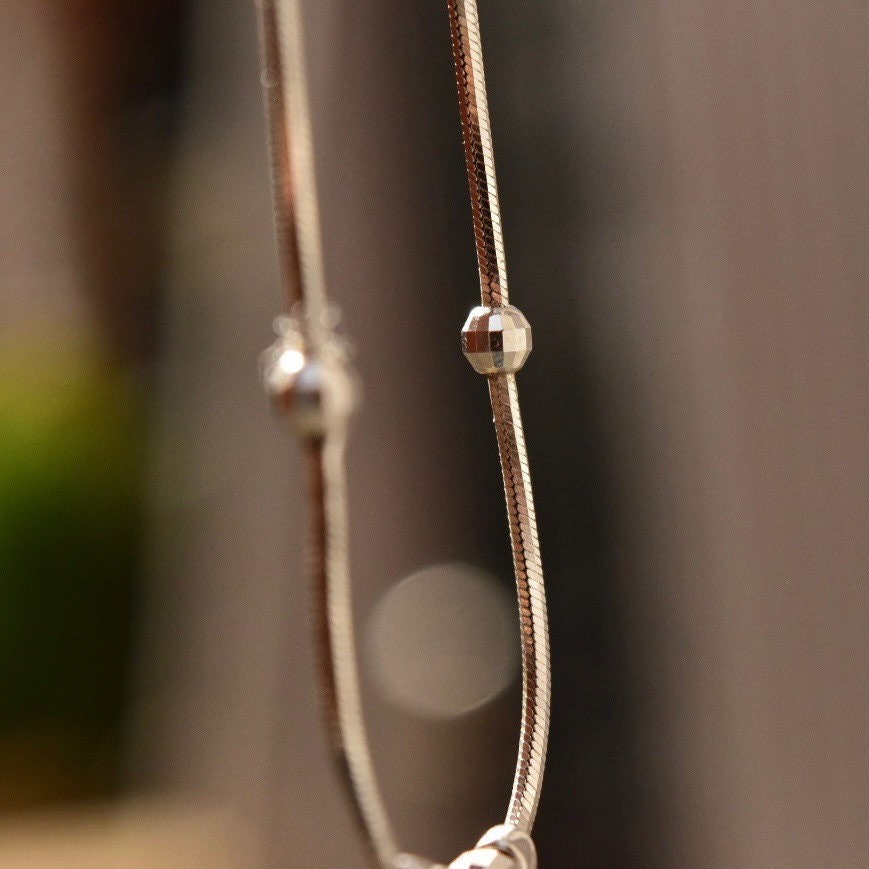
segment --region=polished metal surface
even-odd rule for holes
[[[510,856],[493,847],[482,847],[464,853],[451,863],[448,869],[517,869],[516,865]]]
[[[464,853],[449,864],[449,869],[537,869],[537,858],[536,849],[530,835],[517,829],[512,824],[503,824],[492,828],[484,834],[473,849]]]
[[[279,320],[279,339],[263,356],[265,384],[277,408],[290,414],[308,458],[312,523],[310,562],[326,719],[336,762],[376,861],[385,867],[434,865],[427,861],[399,853],[379,789],[368,744],[360,690],[349,561],[345,451],[348,419],[353,403],[353,389],[339,343],[332,333],[324,285],[298,0],[260,0],[264,81],[271,132],[274,196],[289,315]],[[513,549],[522,638],[523,698],[519,755],[506,824],[489,832],[474,849],[461,855],[451,866],[532,869],[537,862],[529,836],[539,800],[549,720],[549,668],[545,597],[529,472],[514,375],[531,351],[531,329],[521,312],[507,304],[506,273],[475,3],[448,0],[475,230],[483,307],[472,312],[463,331],[463,347],[471,364],[489,380]]]
[[[530,325],[522,313],[515,306],[491,307],[478,306],[471,311],[462,329],[461,336],[462,350],[473,368],[479,373],[487,375],[514,373],[521,369],[532,349],[532,334]]]
[[[485,833],[471,850],[462,853],[446,867],[441,864],[437,864],[414,855],[402,854],[396,858],[394,869],[537,869],[537,856],[536,849],[530,835],[509,824],[503,824],[492,828]]]
[[[515,376],[506,359],[495,354],[492,339],[497,333],[493,314],[478,314],[473,310],[463,332],[463,347],[473,367],[489,376],[489,387],[504,483],[519,604],[523,671],[523,696],[520,741],[515,777],[506,823],[525,833],[531,830],[538,807],[546,754],[550,709],[550,669],[546,601],[531,484]],[[482,56],[480,29],[476,0],[447,0],[451,31],[480,280],[482,307],[498,310],[508,305],[507,278]],[[531,351],[531,336],[527,321],[516,311],[522,321],[511,319],[511,341],[528,341],[512,362]],[[479,332],[474,322],[486,323]],[[469,337],[475,342],[469,353]],[[480,346],[476,342],[479,336],[485,339]]]
[[[374,859],[383,866],[391,866],[398,852],[377,781],[367,737],[361,699],[349,565],[345,453],[347,421],[353,405],[352,375],[348,374],[340,343],[332,332],[323,275],[311,135],[307,101],[301,16],[298,0],[260,0],[260,14],[264,70],[263,79],[269,118],[278,237],[290,316],[278,319],[279,338],[262,359],[267,390],[279,409],[289,412],[307,457],[312,518],[308,560],[314,601],[314,618],[326,719],[335,763]]]
[[[510,855],[516,865],[514,869],[536,869],[537,861],[536,848],[529,834],[522,832],[507,824],[503,824],[492,828],[483,835],[477,844],[477,847],[494,847],[506,854]]]
[[[277,318],[276,325],[279,335],[274,344],[262,354],[261,363],[264,385],[272,400],[275,409],[287,417],[297,435],[304,438],[321,438],[330,433],[345,432],[348,419],[356,406],[355,378],[347,363],[342,344],[326,331],[325,340],[316,356],[306,351],[305,328],[297,318],[285,316]]]
[[[269,127],[269,143],[272,171],[272,192],[282,276],[289,309],[302,301],[301,266],[296,221],[296,212],[293,191],[293,173],[288,125],[288,108],[281,65],[281,39],[275,0],[259,0],[260,38],[263,58],[262,81]]]
[[[515,375],[505,374],[489,377],[489,389],[504,484],[519,605],[523,682],[520,740],[513,789],[505,822],[526,833],[531,831],[538,807],[546,756],[550,711],[550,665],[546,601],[535,513],[523,427],[520,413]]]
[[[481,285],[482,302],[484,306],[502,306],[508,303],[506,266],[494,165],[494,158],[485,82],[478,12],[475,0],[447,0],[459,99],[466,163],[470,188],[474,230]]]
[[[323,271],[317,198],[304,57],[301,14],[298,0],[259,0],[261,40],[263,56],[263,85],[270,131],[273,195],[286,296],[290,312],[300,303],[304,310],[305,336],[312,350],[319,350],[329,320]]]

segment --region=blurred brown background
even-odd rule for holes
[[[521,380],[549,591],[554,655],[552,752],[537,831],[543,867],[863,867],[869,846],[866,800],[867,59],[865,7],[860,3],[480,2],[508,255],[516,299],[535,327],[535,350]],[[0,179],[0,866],[360,866],[359,850],[321,738],[302,569],[305,509],[295,445],[268,412],[255,371],[279,304],[253,2],[2,2]],[[387,797],[406,847],[445,860],[498,819],[508,794],[518,711],[515,662],[500,641],[511,569],[484,388],[457,351],[457,332],[477,290],[445,8],[438,2],[306,3],[310,78],[328,280],[354,345],[366,395],[351,446],[354,568],[369,717]],[[468,610],[437,621],[438,588],[465,588]],[[422,685],[401,660],[429,660],[442,682]],[[492,667],[482,669],[475,636],[491,637]],[[416,646],[400,623],[419,625]]]

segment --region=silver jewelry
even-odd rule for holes
[[[532,347],[530,327],[523,314],[509,304],[506,268],[476,0],[447,0],[480,278],[482,307],[473,309],[462,332],[462,347],[474,370],[487,375],[505,491],[519,604],[522,646],[523,692],[520,744],[512,794],[505,824],[527,834],[531,831],[539,802],[548,736],[550,708],[550,671],[547,612],[535,512],[515,374],[523,365]]]
[[[288,315],[277,319],[278,340],[262,356],[264,383],[276,407],[288,416],[306,454],[312,517],[310,571],[314,591],[321,675],[330,739],[336,761],[372,856],[381,867],[412,869],[437,866],[430,861],[400,852],[380,793],[368,743],[360,693],[359,669],[354,637],[348,542],[345,452],[347,422],[355,404],[354,377],[335,333],[324,287],[298,0],[259,0],[264,67],[263,79],[270,125],[274,200]],[[537,856],[530,835],[539,800],[549,721],[549,657],[545,598],[533,502],[515,376],[531,350],[531,329],[523,315],[509,304],[476,5],[472,0],[448,0],[480,274],[482,306],[472,310],[462,331],[462,349],[474,368],[488,377],[506,497],[520,610],[523,674],[523,705],[519,755],[506,822],[488,831],[476,845],[449,865],[455,869],[535,869]]]

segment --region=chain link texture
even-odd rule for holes
[[[509,373],[490,376],[489,388],[504,483],[519,603],[523,672],[523,698],[519,753],[506,823],[526,833],[531,831],[539,802],[546,753],[550,711],[550,667],[546,602],[531,484],[515,376]],[[508,305],[506,266],[485,83],[477,0],[447,0],[479,271],[482,305],[493,307]]]
[[[447,0],[454,61],[458,88],[464,147],[470,191],[474,231],[483,306],[506,306],[508,302],[506,265],[494,163],[494,156],[486,92],[478,14],[476,0]]]
[[[531,832],[539,801],[546,756],[550,711],[550,667],[546,600],[530,475],[515,374],[505,374],[489,377],[489,388],[505,492],[519,607],[523,682],[520,742],[512,792],[505,823],[525,833]]]
[[[378,785],[365,729],[356,650],[349,559],[344,430],[305,440],[312,511],[309,563],[326,719],[334,757],[376,861],[388,868],[401,861]],[[301,321],[309,351],[320,355],[328,350],[329,342],[304,67],[299,0],[259,0],[264,58],[263,82],[270,124],[275,207],[286,294],[290,308],[303,308]],[[519,604],[523,673],[523,699],[519,755],[506,824],[526,834],[531,830],[539,801],[548,732],[550,682],[546,604],[529,470],[514,374],[502,374],[488,378],[508,512]],[[506,271],[476,5],[472,0],[448,0],[483,305],[508,305]]]

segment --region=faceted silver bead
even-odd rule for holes
[[[532,339],[531,328],[526,318],[515,306],[491,307],[479,306],[472,309],[462,329],[462,350],[476,372],[486,375],[513,373],[521,369],[532,349]]]

